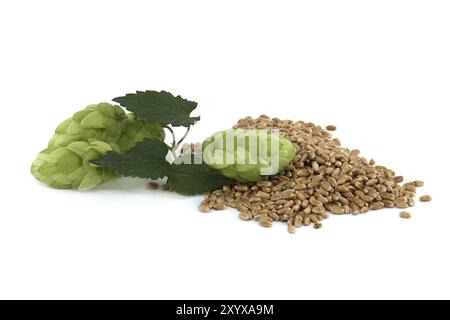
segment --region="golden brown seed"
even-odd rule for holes
[[[336,178],[339,177],[340,173],[340,168],[335,168],[337,169],[334,169],[332,173],[332,177]]]
[[[265,187],[270,187],[272,186],[272,182],[270,181],[259,181],[258,183],[257,181],[257,186],[262,188]]]
[[[216,203],[214,207],[213,206],[214,210],[224,210],[226,209],[226,205],[223,203],[219,203],[221,202],[217,203]]]
[[[170,185],[168,184],[163,184],[161,187],[162,190],[165,191],[170,191],[171,189],[170,190]]]
[[[394,201],[396,197],[393,194],[385,192],[383,192],[380,194],[382,198],[387,200]]]
[[[336,191],[343,193],[345,193],[349,191],[349,189],[345,186],[337,186],[336,189]]]
[[[398,202],[397,204],[396,202],[396,207],[401,209],[405,209],[409,207],[407,203],[405,202]]]
[[[384,206],[386,208],[394,208],[395,206],[394,202],[389,200],[383,200]]]
[[[432,200],[432,197],[429,195],[424,195],[422,196],[418,199],[422,202],[428,202]]]
[[[328,179],[328,183],[334,188],[336,188],[338,185],[337,180],[333,177],[329,177]]]
[[[309,203],[313,205],[314,206],[321,206],[319,207],[323,206],[323,203],[322,202],[315,199],[316,198],[311,198],[310,200],[309,198]]]
[[[202,204],[198,206],[198,210],[203,213],[208,213],[210,211],[210,207],[206,205]]]
[[[270,217],[266,214],[259,214],[258,212],[254,212],[253,214],[253,218],[258,221],[262,219],[266,219]]]
[[[369,207],[365,206],[366,207],[362,207],[360,211],[362,213],[367,213],[369,211]]]
[[[311,214],[312,212],[311,207],[307,206],[309,207],[307,207],[303,210],[303,214]]]
[[[293,208],[283,208],[279,210],[278,213],[280,215],[291,214],[293,210],[291,209]]]
[[[251,212],[254,216],[261,214],[260,209],[261,211],[261,207],[258,205],[252,205]]]
[[[288,228],[288,232],[291,234],[295,234],[296,232],[296,227],[294,225],[290,225],[289,223]]]
[[[350,165],[346,164],[342,166],[342,169],[340,174],[344,175],[347,174],[352,171],[353,167]]]
[[[334,125],[328,125],[327,127],[326,125],[326,130],[330,131],[334,131],[338,128]]]
[[[265,219],[260,219],[259,222],[260,226],[267,228],[268,228],[272,227],[272,220],[268,218],[263,218]]]
[[[150,190],[154,190],[159,189],[159,184],[154,182],[149,182],[146,184],[146,188]]]
[[[302,201],[301,206],[304,208],[308,207],[309,203],[309,200],[306,200],[306,199]]]
[[[278,221],[280,220],[280,216],[277,214],[273,212],[271,212],[270,214],[269,212],[269,217],[274,221]]]
[[[361,208],[367,205],[367,203],[362,200],[358,198],[355,198],[353,203],[357,205],[357,206]]]
[[[296,190],[303,190],[307,188],[306,184],[300,183],[302,184],[299,184],[295,185],[293,189]]]
[[[333,188],[329,182],[325,181],[320,184],[323,189],[328,192],[332,191],[333,189]]]
[[[269,199],[271,196],[267,193],[262,191],[258,191],[255,196],[258,198],[263,199]]]
[[[345,212],[344,208],[343,207],[335,206],[333,207],[332,207],[330,211],[334,214],[339,215],[344,214]]]
[[[315,160],[312,164],[312,167],[315,172],[319,171],[319,165]]]
[[[294,201],[290,200],[288,201],[284,204],[285,209],[286,208],[292,208],[294,204]]]
[[[310,217],[310,219],[312,222],[317,224],[319,221],[319,220],[318,216],[311,214]]]
[[[382,202],[376,202],[374,203],[370,206],[371,211],[372,210],[378,210],[383,208],[384,207],[384,203]]]
[[[296,195],[294,191],[292,191],[287,190],[282,192],[282,198],[285,199],[293,199],[297,196]]]
[[[287,222],[288,226],[293,226],[294,224],[294,218],[290,217],[292,218],[289,218]]]
[[[314,226],[314,229],[318,229],[322,228],[322,224],[321,223],[318,223],[314,224],[313,228]]]
[[[345,198],[340,196],[337,200],[342,204],[345,205],[349,205],[350,201],[349,200]]]
[[[424,186],[424,182],[419,180],[415,181],[414,182],[415,187],[422,187]]]
[[[367,195],[363,194],[365,195],[360,196],[362,200],[369,203],[373,201],[374,200],[371,196]]]
[[[235,185],[234,188],[236,191],[244,192],[248,190],[248,187],[244,185]]]
[[[320,214],[325,213],[325,208],[323,207],[313,207],[311,211],[316,214]]]
[[[228,206],[235,209],[238,207],[238,203],[234,200],[229,200],[227,203]]]
[[[328,215],[325,211],[324,213],[319,214],[319,216],[320,216],[322,220],[327,219],[328,219],[329,216]]]
[[[337,181],[338,185],[342,185],[346,183],[348,179],[347,176],[340,176]]]
[[[308,226],[309,226],[311,222],[309,216],[305,216],[307,217],[304,217],[303,221],[303,225]]]
[[[248,212],[249,210],[250,209],[242,205],[238,205],[237,208],[238,211],[243,212]]]
[[[406,219],[410,219],[412,216],[409,212],[403,211],[401,212],[399,213],[401,214],[399,214],[401,218]]]
[[[239,218],[244,221],[248,221],[251,220],[252,216],[252,215],[247,212],[240,212],[239,214]]]
[[[294,221],[294,225],[297,229],[298,228],[302,225],[303,220],[303,216],[302,216],[299,214],[295,216]]]

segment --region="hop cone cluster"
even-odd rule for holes
[[[103,103],[90,105],[76,113],[58,126],[46,149],[40,152],[31,167],[31,172],[36,179],[54,188],[85,190],[91,189],[104,182],[114,179],[117,175],[109,170],[94,165],[89,161],[97,159],[108,151],[125,152],[147,137],[164,140],[164,130],[157,124],[149,123],[143,120],[136,119],[132,114],[126,114],[120,106]]]
[[[251,130],[234,129],[220,132],[219,132],[205,140],[202,145],[204,161],[213,168],[219,170],[227,177],[241,181],[248,182],[255,182],[261,180],[263,175],[273,175],[285,169],[290,162],[294,159],[295,153],[295,146],[288,140],[275,133],[259,130]]]

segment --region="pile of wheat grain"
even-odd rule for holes
[[[266,129],[275,128],[296,146],[297,153],[295,158],[285,171],[254,184],[240,184],[225,187],[207,194],[199,207],[200,211],[207,212],[211,209],[222,210],[228,206],[237,209],[241,220],[257,220],[262,227],[271,227],[273,222],[278,221],[287,223],[288,231],[293,234],[298,227],[312,225],[316,228],[321,228],[321,222],[331,213],[336,215],[349,214],[357,215],[384,208],[399,208],[404,209],[415,205],[416,188],[424,186],[422,181],[415,181],[402,184],[403,178],[390,169],[376,164],[373,159],[369,160],[361,156],[359,150],[352,150],[342,147],[338,139],[333,139],[329,132],[314,124],[300,121],[282,120],[263,115],[255,119],[248,117],[240,120],[233,128],[252,129]],[[334,131],[337,127],[329,126],[329,131]],[[406,213],[400,215],[406,218]]]

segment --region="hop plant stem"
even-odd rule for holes
[[[185,133],[181,139],[177,142],[176,139],[175,134],[173,130],[170,126],[163,126],[171,133],[172,139],[172,144],[170,150],[174,160],[178,157],[178,152],[177,152],[181,144],[185,139],[189,133],[190,129],[190,126],[188,127]]]

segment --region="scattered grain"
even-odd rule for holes
[[[210,207],[204,204],[202,204],[198,206],[198,210],[203,213],[208,213],[210,211]]]
[[[146,184],[146,188],[150,190],[154,190],[159,189],[159,184],[154,182],[149,182]]]
[[[272,227],[272,220],[268,218],[263,218],[265,219],[260,219],[259,222],[260,226],[267,228],[268,228]]]
[[[418,199],[422,202],[428,202],[432,200],[432,197],[429,195],[424,195],[422,196]]]
[[[239,214],[239,218],[244,221],[248,221],[252,219],[252,215],[247,212],[240,212]]]
[[[424,182],[419,180],[415,181],[414,182],[415,187],[422,187],[424,186]]]
[[[405,211],[401,211],[403,212],[400,212],[399,216],[404,219],[410,219],[412,217],[411,213]]]

